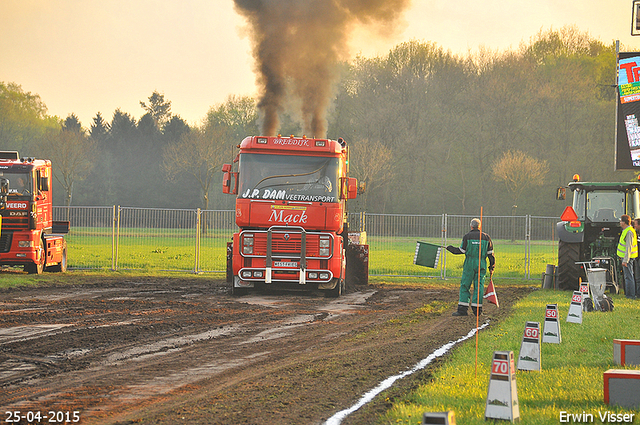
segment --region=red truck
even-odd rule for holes
[[[0,151],[0,266],[22,266],[26,272],[41,274],[43,270],[65,272],[67,268],[67,248],[64,236],[69,230],[69,221],[52,221],[52,195],[51,184],[52,174],[51,161],[24,157],[20,158],[17,151]]]
[[[252,136],[245,138],[239,146],[240,151],[233,164],[237,164],[236,172],[232,163],[223,165],[223,192],[237,195],[235,211],[236,223],[239,228],[228,245],[227,277],[232,295],[241,295],[265,285],[291,286],[324,290],[327,297],[339,297],[345,288],[347,235],[346,216],[346,200],[357,197],[357,179],[348,177],[348,149],[344,140],[313,139],[309,138]]]

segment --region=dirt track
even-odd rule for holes
[[[335,300],[324,298],[321,293],[269,292],[234,298],[228,294],[224,282],[204,279],[163,279],[141,278],[92,280],[89,284],[0,290],[0,414],[6,423],[8,416],[4,411],[39,412],[79,412],[81,424],[205,424],[320,424],[339,410],[348,408],[386,377],[406,370],[441,346],[468,333],[475,325],[475,319],[450,317],[458,298],[456,289],[366,286]],[[371,424],[389,406],[390,399],[429,378],[429,368],[405,379],[344,420],[342,424]],[[481,320],[493,323],[506,315],[513,301],[531,291],[527,288],[511,288],[500,291],[500,310],[489,304]]]

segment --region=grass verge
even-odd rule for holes
[[[570,303],[571,293],[538,290],[517,303],[508,319],[479,333],[477,369],[475,363],[476,339],[468,341],[454,351],[447,361],[431,376],[430,380],[402,399],[396,401],[379,422],[387,424],[421,424],[423,412],[432,412],[454,410],[458,424],[486,424],[484,417],[491,361],[494,351],[513,351],[517,363],[525,322],[536,321],[543,327],[546,303],[557,303],[561,317],[560,323],[562,344],[542,344],[541,351],[542,372],[517,371],[516,377],[521,423],[530,424],[541,424],[560,423],[561,412],[578,415],[585,413],[593,415],[593,422],[600,423],[599,413],[632,413],[636,412],[604,404],[603,372],[611,368],[622,369],[613,363],[613,339],[640,339],[640,301],[627,300],[623,295],[613,296],[615,308],[610,313],[597,312],[583,313],[583,324],[567,323],[566,318]],[[636,413],[634,422],[639,419]]]

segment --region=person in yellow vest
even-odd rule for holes
[[[634,274],[635,282],[636,298],[640,298],[640,259],[636,259],[634,263]],[[632,225],[639,239],[640,237],[640,218],[637,218],[632,221]],[[638,245],[640,248],[640,243]],[[640,238],[638,241],[640,242]]]
[[[634,229],[630,224],[631,220],[627,214],[621,216],[620,223],[622,230],[617,248],[617,255],[620,257],[623,271],[625,286],[625,296],[628,298],[636,298],[635,283],[633,271],[633,264],[638,256],[638,249],[637,236]]]

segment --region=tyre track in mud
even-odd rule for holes
[[[310,423],[317,423],[343,407],[363,389],[387,373],[409,365],[421,355],[417,347],[430,348],[420,340],[430,334],[434,344],[466,331],[473,324],[451,321],[451,317],[433,318],[425,329],[395,330],[378,341],[376,335],[395,318],[434,300],[446,303],[456,302],[457,290],[365,287],[336,300],[325,299],[318,293],[275,292],[259,293],[237,298],[227,295],[224,282],[203,279],[138,279],[130,281],[15,289],[0,291],[0,413],[9,410],[32,411],[80,411],[82,424],[135,423],[172,423],[184,417],[192,423],[263,423],[253,419],[261,416],[265,423],[299,423],[301,418]],[[201,416],[204,405],[216,417]],[[379,359],[383,351],[388,359]]]

